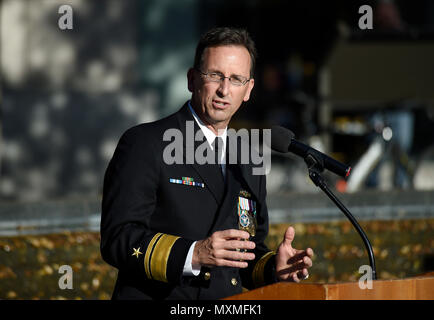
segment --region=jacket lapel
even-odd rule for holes
[[[254,167],[250,164],[245,164],[247,165],[240,165],[240,169],[242,177],[248,186],[249,186],[250,190],[259,201],[260,198],[259,193],[260,187],[260,183],[259,185],[260,180],[259,178],[255,179],[253,179],[252,171]]]
[[[254,166],[251,162],[251,156],[249,155],[249,164],[242,164],[241,159],[241,154],[240,150],[242,150],[241,145],[241,138],[236,140],[237,146],[237,152],[236,157],[239,165],[238,165],[240,172],[241,177],[245,182],[251,191],[258,200],[259,198],[259,192],[260,188],[259,181],[258,177],[254,178],[253,174],[253,170]],[[251,151],[252,145],[250,144],[248,149],[250,153]],[[235,148],[232,142],[230,145],[233,148]]]
[[[226,190],[225,197],[221,206],[211,227],[209,235],[223,227],[225,228],[227,219],[233,219],[238,222],[238,217],[235,208],[238,201],[238,197],[243,184],[248,186],[250,188],[255,185],[255,184],[250,177],[249,172],[249,168],[241,164],[240,151],[240,143],[237,149],[235,144],[234,146],[234,141],[228,138],[227,142],[226,165]],[[237,159],[237,163],[233,164],[229,163],[229,159]],[[235,157],[231,158],[229,154],[237,151]],[[257,195],[256,190],[254,192],[255,196]]]
[[[222,202],[224,194],[224,181],[220,171],[220,166],[213,164],[198,164],[194,160],[192,165],[190,164],[200,176],[205,184],[212,194],[219,205]],[[177,114],[179,123],[179,126],[184,138],[183,141],[184,163],[186,163],[187,152],[191,152],[191,150],[187,150],[186,139],[193,139],[193,142],[189,141],[187,142],[194,145],[194,151],[203,143],[207,143],[205,136],[203,141],[194,141],[195,134],[200,129],[193,117],[190,111],[187,102]],[[191,120],[193,124],[193,135],[190,131],[187,135],[186,122]]]
[[[235,210],[234,209],[236,205],[238,196],[240,189],[240,172],[238,166],[234,164],[227,164],[226,169],[226,191],[225,196],[216,216],[209,233],[210,234],[218,230],[218,228],[225,225],[225,220],[229,218],[237,219]]]

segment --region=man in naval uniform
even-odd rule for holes
[[[196,49],[194,66],[187,72],[188,88],[192,95],[191,99],[176,113],[158,121],[139,125],[127,130],[122,136],[107,169],[104,180],[101,227],[101,253],[104,260],[119,270],[112,299],[218,299],[242,292],[242,288],[252,289],[279,281],[299,281],[308,278],[308,268],[312,266],[313,249],[299,250],[292,248],[295,230],[290,226],[286,231],[282,242],[275,252],[268,249],[264,243],[268,230],[268,215],[266,203],[266,175],[252,175],[252,165],[226,161],[230,154],[227,132],[229,121],[242,103],[248,101],[254,85],[253,76],[256,52],[253,41],[245,30],[229,28],[215,28],[203,35]],[[175,129],[182,134],[181,161],[168,161],[168,149],[173,141],[167,138],[167,133]],[[197,147],[207,145],[207,152],[214,152],[218,162],[192,163],[186,160],[193,153],[189,146]],[[194,140],[198,133],[204,138],[202,142]]]

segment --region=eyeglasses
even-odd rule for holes
[[[199,72],[209,81],[213,82],[220,83],[224,81],[224,79],[228,78],[231,84],[235,86],[242,86],[246,84],[250,79],[247,78],[239,75],[232,75],[228,77],[225,77],[222,73],[218,72],[203,72],[200,70],[196,70]]]

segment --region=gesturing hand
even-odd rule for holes
[[[283,240],[277,249],[276,262],[276,275],[280,281],[291,281],[298,282],[308,277],[308,270],[312,265],[313,250],[309,248],[305,250],[300,250],[292,248],[292,242],[295,236],[295,231],[293,227],[289,227],[286,231]]]
[[[253,253],[236,251],[239,249],[255,249],[255,243],[251,241],[248,241],[250,234],[245,231],[233,229],[226,230],[214,232],[210,237],[203,240],[197,241],[194,249],[192,261],[192,265],[213,266],[224,266],[242,268],[246,268],[249,264],[244,260],[254,260],[255,256]]]

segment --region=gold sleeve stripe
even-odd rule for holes
[[[150,258],[154,249],[155,245],[155,244],[163,235],[163,233],[158,233],[154,235],[154,236],[149,243],[149,244],[146,251],[144,259],[144,265],[146,274],[149,279],[152,279],[150,263]]]
[[[265,285],[265,281],[264,276],[265,266],[269,259],[275,255],[275,251],[270,251],[261,257],[257,262],[254,267],[252,274],[253,284],[254,282],[255,287],[259,287]]]
[[[175,243],[180,237],[164,234],[157,242],[151,256],[151,260],[150,264],[151,268],[151,274],[153,279],[160,281],[168,282],[166,274],[167,264],[171,249]]]

